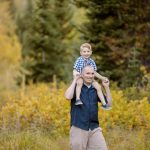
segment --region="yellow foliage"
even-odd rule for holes
[[[0,128],[5,129],[24,129],[31,128],[40,129],[48,131],[52,134],[57,135],[67,134],[70,126],[70,102],[64,99],[64,94],[66,87],[65,85],[58,89],[54,86],[56,85],[52,83],[50,86],[43,84],[35,85],[31,85],[26,89],[25,94],[21,91],[14,94],[9,97],[9,100],[6,106],[3,106],[0,112]],[[136,101],[127,102],[123,95],[123,91],[118,91],[112,90],[113,102],[113,109],[109,111],[104,111],[99,106],[99,118],[101,127],[106,131],[108,129],[114,128],[117,126],[127,129],[131,129],[135,128],[150,130],[150,106],[148,102],[146,97],[140,100]]]
[[[127,101],[126,98],[124,96],[122,91],[116,91],[112,90],[113,102],[113,109],[107,112],[103,112],[103,110],[100,110],[99,115],[99,117],[101,124],[104,128],[105,129],[112,128],[115,126],[120,126],[127,129],[139,128],[150,129],[150,105],[147,99],[147,97],[144,97],[144,98],[140,100],[136,100],[132,101],[133,100]]]
[[[9,8],[9,3],[4,1],[0,2],[0,55],[0,78],[0,91],[6,92],[4,91],[7,90],[14,88],[15,84],[15,80],[14,79],[18,74],[18,70],[21,60],[21,46],[19,42],[15,33],[15,28],[13,20],[12,20]]]
[[[0,61],[1,63],[9,65],[8,67],[11,65],[19,64],[18,63],[21,57],[21,47],[19,43],[16,35],[15,34],[15,28],[14,23],[11,18],[10,12],[9,11],[8,2],[1,2],[0,9],[0,53],[1,53],[0,57]]]

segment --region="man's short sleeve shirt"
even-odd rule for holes
[[[84,105],[79,106],[75,105],[76,99],[76,95],[74,95],[73,99],[71,101],[71,126],[73,125],[81,129],[88,131],[90,129],[92,130],[98,127],[99,127],[98,114],[98,102],[99,100],[96,89],[92,86],[91,87],[87,87],[84,83],[81,89],[81,94],[80,96],[82,100],[83,104]]]

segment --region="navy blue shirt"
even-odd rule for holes
[[[75,105],[76,98],[74,95],[74,97],[71,101],[71,125],[73,125],[81,129],[89,131],[87,130],[91,129],[92,130],[98,127],[99,127],[98,114],[98,104],[99,98],[98,98],[96,89],[91,86],[89,89],[86,85],[83,85],[81,90],[81,94],[80,97],[83,103],[83,105]]]

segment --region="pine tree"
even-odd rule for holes
[[[142,72],[140,70],[141,63],[139,59],[140,54],[140,50],[137,48],[132,48],[129,59],[128,60],[128,66],[127,70],[123,71],[125,72],[125,76],[123,76],[122,80],[125,82],[122,82],[122,87],[129,87],[134,86],[138,87],[140,85],[142,78]]]
[[[149,33],[150,29],[147,25],[150,21],[150,13],[148,3],[149,5],[150,1],[144,0],[135,1],[137,0],[130,1],[120,0],[93,0],[95,1],[87,0],[83,1],[79,0],[74,0],[77,6],[85,8],[87,12],[87,16],[89,20],[88,22],[84,24],[81,31],[83,31],[85,41],[89,42],[93,44],[94,53],[96,61],[98,67],[98,71],[102,70],[105,71],[110,71],[111,75],[111,79],[117,81],[122,82],[122,76],[124,76],[124,70],[126,70],[128,66],[128,58],[130,54],[132,47],[136,47],[136,43],[140,43],[139,44],[138,48],[142,49],[142,53],[140,53],[140,60],[142,65],[147,64],[147,67],[150,68],[150,61],[148,53],[149,53],[149,44],[147,44],[150,39]]]
[[[28,8],[26,11],[26,15],[20,19],[25,21],[24,22],[24,23],[19,25],[18,32],[20,32],[21,36],[20,35],[23,45],[23,50],[24,66],[33,73],[27,77],[29,78],[27,79],[31,79],[36,82],[39,81],[48,81],[52,80],[53,76],[54,75],[55,75],[60,79],[65,79],[66,77],[67,70],[68,68],[66,67],[68,62],[67,61],[69,54],[67,47],[66,42],[67,35],[71,32],[72,28],[69,22],[72,15],[71,9],[70,8],[69,1],[67,0],[60,1],[60,0],[55,1],[53,0],[38,0],[31,2],[30,0],[28,4]],[[24,31],[24,35],[21,32]]]

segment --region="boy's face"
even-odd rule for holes
[[[92,50],[88,49],[90,48],[85,47],[80,51],[80,55],[85,58],[89,58],[91,56],[92,52]]]

